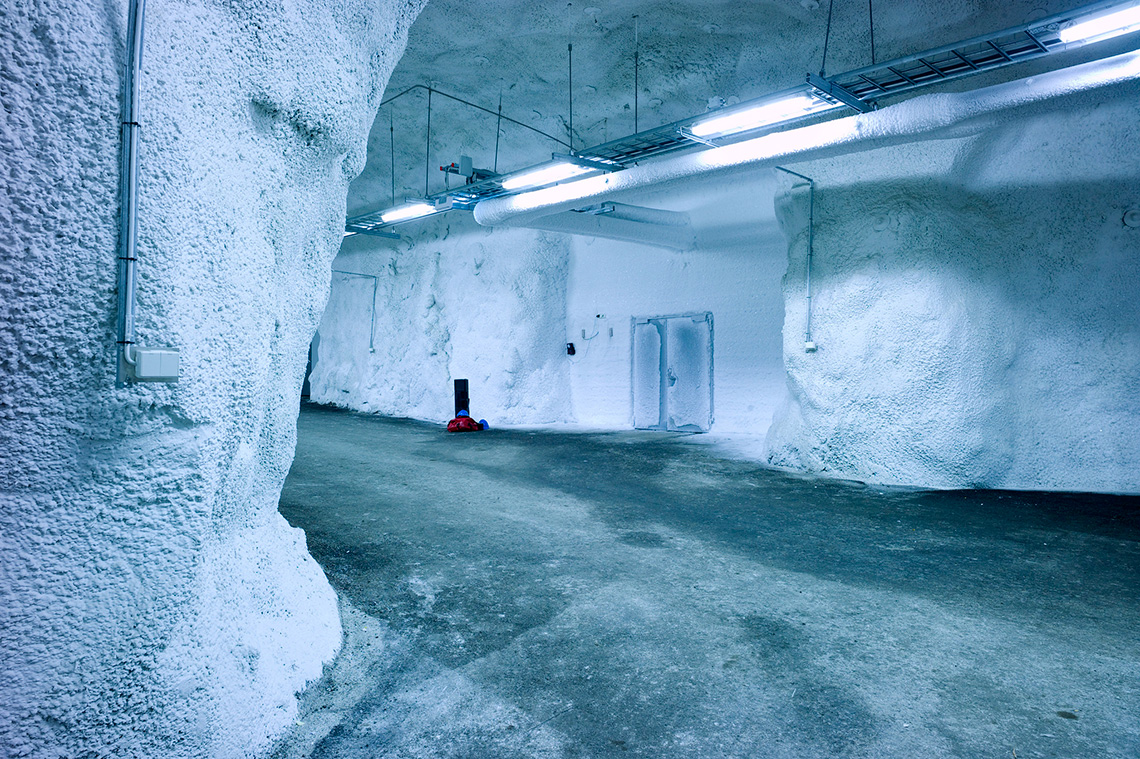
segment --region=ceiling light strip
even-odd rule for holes
[[[716,140],[785,126],[847,106],[860,111],[870,110],[874,99],[903,94],[923,86],[948,81],[1140,30],[1140,1],[1104,0],[1020,26],[823,79],[794,88],[711,114],[703,114],[615,140],[568,156],[554,156],[557,162],[534,166],[505,178],[495,177],[461,188],[465,197],[454,206],[467,208],[479,201],[555,185],[571,179],[580,181],[593,172],[620,170],[626,164],[693,146],[694,142],[718,148]],[[346,228],[375,225],[378,215],[382,226],[423,217],[448,208],[442,205],[461,190],[439,192],[423,201],[348,219]],[[596,165],[614,163],[612,168]]]

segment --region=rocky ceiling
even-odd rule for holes
[[[570,79],[568,45],[573,44],[573,144],[580,149],[634,132],[634,52],[638,50],[637,127],[644,129],[795,84],[822,67],[829,6],[812,0],[586,0],[431,0],[411,29],[407,50],[389,82],[386,99],[416,85],[428,85],[496,112],[501,98],[503,114],[565,142],[570,141]],[[427,93],[420,88],[382,107],[370,136],[368,167],[350,190],[349,213],[387,206],[391,201],[443,190],[446,178],[437,167],[470,154],[476,166],[508,171],[549,159],[551,152],[566,152],[565,145],[507,121],[500,125],[496,158],[496,117],[436,95],[432,98],[429,142]],[[825,70],[833,74],[871,63],[871,18],[874,23],[875,58],[881,61],[1046,16],[1078,4],[1057,0],[834,0]]]

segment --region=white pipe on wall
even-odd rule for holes
[[[121,209],[120,218],[117,361],[118,367],[117,381],[120,385],[126,382],[134,362],[132,351],[135,338],[134,312],[135,308],[137,248],[138,149],[140,108],[139,104],[144,22],[145,0],[131,0],[129,8],[127,39],[127,58],[124,85],[124,99],[121,123],[122,161],[120,184]]]

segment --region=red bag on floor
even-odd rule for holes
[[[483,425],[477,421],[468,416],[460,416],[455,418],[448,423],[447,430],[450,432],[475,431],[479,431],[483,429]]]

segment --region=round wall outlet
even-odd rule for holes
[[[1133,208],[1126,211],[1123,217],[1123,223],[1130,228],[1140,228],[1140,208]]]

